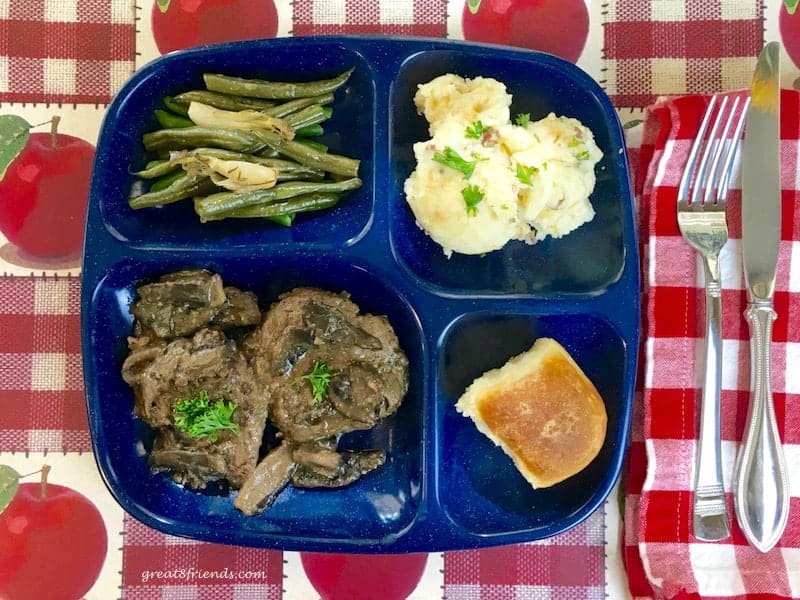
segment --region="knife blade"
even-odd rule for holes
[[[789,501],[787,470],[776,420],[772,396],[770,352],[773,322],[777,315],[772,306],[779,249],[781,221],[780,146],[779,136],[780,110],[780,43],[771,41],[763,48],[756,65],[750,90],[751,101],[746,117],[745,136],[741,147],[742,199],[742,256],[748,304],[744,314],[749,326],[751,366],[750,381],[751,395],[744,437],[738,453],[734,476],[734,506],[739,524],[748,541],[763,553],[773,548],[783,533],[788,519]]]

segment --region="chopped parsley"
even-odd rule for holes
[[[483,199],[484,195],[477,185],[469,185],[461,190],[461,194],[464,200],[467,214],[470,216],[477,216],[478,209],[478,205]]]
[[[460,156],[452,147],[446,146],[443,152],[434,152],[433,160],[443,165],[461,172],[467,179],[471,176],[479,159],[474,161],[469,161]]]
[[[583,160],[587,160],[590,158],[590,154],[589,150],[583,150],[575,155],[576,159],[581,161]]]
[[[310,382],[314,404],[322,402],[327,394],[327,391],[331,381],[333,374],[327,365],[324,361],[317,360],[314,364],[313,370],[301,378]]]
[[[173,408],[176,427],[191,436],[198,438],[208,437],[211,442],[216,442],[218,431],[229,430],[238,433],[239,425],[231,421],[231,417],[237,405],[232,402],[226,402],[221,399],[214,402],[210,402],[206,390],[201,390],[196,397],[189,399],[179,399]]]
[[[472,139],[480,139],[489,129],[479,120],[466,127],[465,133],[465,137]]]
[[[530,121],[530,113],[521,113],[516,115],[515,119],[515,123],[520,126],[526,126]]]
[[[532,186],[532,182],[531,177],[537,173],[539,169],[534,166],[527,166],[517,163],[516,168],[516,176],[519,181],[525,185]]]

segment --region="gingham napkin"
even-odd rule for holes
[[[681,237],[676,223],[676,191],[690,147],[709,98],[702,96],[685,96],[661,101],[647,110],[638,162],[644,279],[644,332],[641,406],[634,432],[626,499],[625,554],[633,597],[676,598],[750,598],[769,593],[773,598],[800,597],[800,412],[800,231],[800,93],[784,89],[782,96],[782,223],[775,300],[778,317],[774,324],[772,350],[773,370],[772,381],[778,424],[784,444],[790,477],[791,513],[785,533],[774,550],[763,554],[749,546],[737,524],[732,503],[731,482],[737,448],[742,437],[749,400],[750,375],[749,330],[743,316],[746,300],[741,262],[740,181],[737,175],[729,195],[729,240],[722,252],[723,319],[722,434],[723,472],[732,536],[726,540],[713,543],[699,541],[692,534],[691,504],[702,371],[704,313],[703,268],[698,256]]]

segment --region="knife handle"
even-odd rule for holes
[[[693,503],[693,530],[696,538],[706,541],[716,541],[729,537],[729,527],[722,472],[720,425],[721,376],[722,368],[722,302],[718,263],[706,264],[706,288],[705,355],[698,442],[696,457]]]
[[[751,398],[743,441],[737,460],[734,478],[734,501],[738,522],[748,541],[761,552],[767,552],[778,542],[786,526],[789,510],[789,494],[786,465],[775,416],[771,386],[771,367],[770,348],[772,333],[772,323],[777,316],[771,304],[750,303],[745,313],[750,329],[751,381]]]

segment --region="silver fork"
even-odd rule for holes
[[[705,326],[705,358],[698,446],[696,457],[693,506],[693,527],[695,538],[708,541],[724,539],[730,535],[729,523],[725,501],[721,461],[720,406],[722,359],[722,326],[721,281],[719,255],[728,238],[726,211],[727,192],[742,131],[748,98],[737,119],[738,96],[730,103],[728,97],[719,98],[714,95],[709,104],[690,152],[678,190],[677,211],[679,228],[684,238],[704,258],[706,311]],[[712,121],[711,131],[706,135]],[[733,126],[733,135],[728,137]]]

